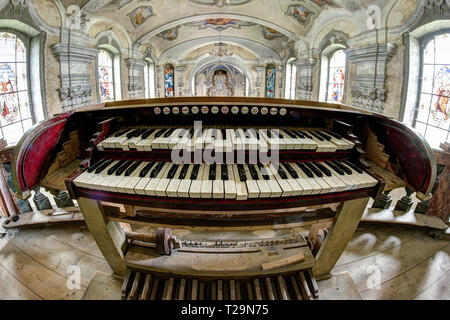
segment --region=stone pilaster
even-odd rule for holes
[[[361,48],[350,49],[346,51],[348,59],[357,66],[357,72],[352,78],[354,84],[351,88],[352,101],[352,105],[376,112],[383,113],[387,94],[385,86],[386,74],[386,68],[388,62],[396,52],[396,45],[389,43],[378,45],[374,45]]]
[[[156,97],[159,98],[163,98],[165,97],[164,88],[164,67],[162,66],[157,66],[156,69],[156,76],[155,74],[156,80]]]
[[[257,73],[257,77],[255,89],[256,89],[256,95],[259,97],[261,97],[265,95],[265,90],[264,85],[265,81],[265,77],[263,77],[265,72],[266,68],[265,66],[256,66],[255,69]]]
[[[62,43],[59,43],[52,46],[52,51],[60,63],[61,77],[60,100],[61,98],[62,111],[69,111],[92,103],[92,98],[93,88],[90,84],[90,77],[88,69],[88,65],[97,57],[97,50],[92,48],[85,47],[77,45],[70,45]]]
[[[277,83],[276,87],[276,91],[275,96],[278,98],[282,98],[284,97],[284,93],[285,83],[284,85],[285,77],[285,66],[281,65],[280,65],[276,67],[276,83]]]
[[[296,99],[307,100],[311,100],[312,96],[313,84],[313,69],[316,63],[316,60],[311,58],[304,58],[306,59],[301,59],[294,62],[294,64],[297,68],[296,73]]]
[[[132,59],[130,58],[125,60],[126,65],[128,68],[129,74],[128,78],[129,78],[128,88],[129,94],[129,99],[137,99],[144,98],[144,87],[143,89],[144,82],[143,75],[146,62],[142,60]]]
[[[174,67],[175,77],[175,88],[176,96],[181,97],[181,96],[185,96],[184,83],[184,75],[185,67],[183,66],[176,66]]]

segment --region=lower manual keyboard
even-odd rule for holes
[[[378,183],[376,179],[352,163],[346,160],[317,162],[282,162],[278,165],[270,164],[197,164],[150,161],[118,160],[109,160],[103,159],[93,164],[72,181],[76,186],[82,188],[120,193],[145,195],[157,197],[201,199],[228,199],[243,200],[261,198],[291,197],[334,193],[373,187]]]

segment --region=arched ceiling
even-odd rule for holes
[[[307,49],[321,41],[316,38],[322,36],[325,27],[332,29],[334,24],[352,36],[368,30],[366,8],[374,4],[380,6],[380,13],[389,0],[53,0],[59,1],[66,7],[71,4],[77,4],[87,16],[87,32],[94,37],[100,28],[95,25],[108,22],[126,33],[133,47],[137,48],[144,43],[150,44],[157,56],[177,58],[189,54],[189,51],[211,43],[224,42],[246,47],[259,59],[269,56],[280,59],[288,43],[294,42],[297,49]]]

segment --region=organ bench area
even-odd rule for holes
[[[106,260],[116,275],[124,278],[123,297],[127,299],[314,299],[318,297],[316,278],[328,276],[352,236],[371,196],[379,202],[392,188],[405,187],[426,202],[436,176],[435,161],[429,145],[409,127],[386,117],[349,106],[314,102],[271,99],[216,97],[186,97],[180,98],[122,101],[97,105],[58,115],[37,125],[24,136],[15,151],[13,163],[13,181],[20,197],[27,198],[35,188],[41,186],[55,194],[65,191],[78,203],[87,224]]]

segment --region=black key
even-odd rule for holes
[[[168,173],[167,175],[167,179],[173,179],[175,175],[177,170],[178,170],[179,164],[173,164],[171,168],[170,168]]]
[[[93,164],[92,164],[87,168],[87,172],[90,173],[94,171],[96,169],[106,161],[106,159],[102,159],[98,161]]]
[[[187,172],[189,168],[189,164],[184,164],[180,172],[180,174],[178,178],[178,179],[182,180],[180,179],[185,179]]]
[[[312,135],[320,141],[324,141],[325,139],[321,137],[315,132],[311,131],[310,134]]]
[[[140,130],[139,129],[135,129],[131,131],[126,134],[126,137],[129,139],[135,137],[136,134],[140,132]]]
[[[190,180],[197,180],[199,170],[200,166],[200,164],[194,164],[194,165],[193,169],[191,173]]]
[[[216,139],[218,136],[218,130],[215,128],[212,129],[212,133],[211,135],[212,139]]]
[[[113,137],[118,137],[124,134],[130,130],[131,129],[124,129],[126,130],[121,130],[113,135],[115,136]]]
[[[115,165],[108,169],[107,175],[111,175],[123,165],[126,161],[127,160],[120,160],[120,161],[115,164]]]
[[[306,131],[301,131],[302,134],[306,137],[310,139],[312,139],[312,136],[305,132]]]
[[[330,161],[326,161],[326,164],[330,167],[336,172],[340,175],[345,175],[345,172],[335,164],[334,163]]]
[[[349,161],[347,159],[346,161],[345,159],[344,164],[349,166],[350,167],[354,170],[358,172],[360,174],[364,173],[362,172],[364,171]]]
[[[246,175],[245,170],[242,164],[237,164],[238,172],[240,177],[240,181],[242,181],[242,182],[247,180],[247,176]]]
[[[271,130],[267,130],[266,133],[268,138],[272,138]]]
[[[215,180],[216,178],[216,164],[211,164],[209,168],[209,180]]]
[[[286,173],[282,167],[281,166],[280,164],[278,168],[278,173],[282,179],[288,179],[288,177]]]
[[[221,164],[221,179],[224,180],[229,180],[228,172],[228,168],[226,164]]]
[[[308,169],[304,163],[302,163],[298,162],[297,165],[308,177],[309,178],[314,178],[314,176],[312,172]]]
[[[95,169],[94,173],[97,174],[98,174],[107,168],[114,160],[108,160],[106,161]]]
[[[327,133],[333,137],[338,139],[342,139],[342,136],[336,133],[329,130],[325,130]]]
[[[304,139],[305,138],[305,134],[304,136],[299,130],[294,130],[294,131],[297,135],[298,137]]]
[[[163,162],[158,162],[156,166],[155,166],[151,172],[149,177],[151,178],[155,178],[160,172],[165,163]]]
[[[284,130],[288,136],[295,139],[296,138],[298,137],[294,134],[294,133],[289,130]]]
[[[194,128],[191,128],[189,131],[189,137],[187,138],[192,138],[194,134],[195,131]]]
[[[352,174],[352,170],[349,167],[345,166],[340,162],[335,160],[334,162],[333,160],[333,164],[335,165],[343,171],[348,174]]]
[[[115,172],[116,177],[117,176],[118,176],[122,174],[128,167],[132,165],[134,161],[132,160],[130,160],[126,162]]]
[[[329,141],[331,141],[332,137],[320,131],[316,131],[316,133],[326,140]]]
[[[164,134],[164,132],[165,132],[169,129],[161,129],[155,133],[154,138],[157,138]]]
[[[151,161],[145,165],[142,169],[139,174],[139,177],[145,177],[152,167],[154,166],[155,162],[156,161]]]
[[[254,165],[252,164],[248,164],[248,167],[253,180],[259,180],[258,174]]]
[[[238,130],[234,130],[234,131],[236,138],[242,138],[240,132]]]
[[[143,139],[147,139],[154,131],[155,133],[155,129],[150,129],[146,131],[142,134],[141,138]]]
[[[175,129],[174,128],[170,128],[172,129],[168,129],[164,134],[163,137],[166,138],[167,138],[173,133]]]
[[[323,173],[318,169],[310,163],[306,162],[308,163],[305,163],[305,164],[312,172],[319,177],[323,177]]]
[[[125,176],[130,176],[142,162],[140,161],[134,161],[136,162],[132,164],[125,172]]]
[[[320,170],[327,176],[329,177],[333,175],[332,174],[331,171],[321,164],[319,163],[314,163],[315,166]]]
[[[226,140],[227,134],[227,133],[226,129],[221,129],[222,139],[225,140]]]
[[[284,165],[286,169],[289,173],[294,179],[298,179],[298,174],[292,167],[289,163],[283,163],[283,165]]]
[[[258,167],[262,177],[263,177],[264,180],[270,180],[270,177],[265,167],[260,163],[258,163]]]

